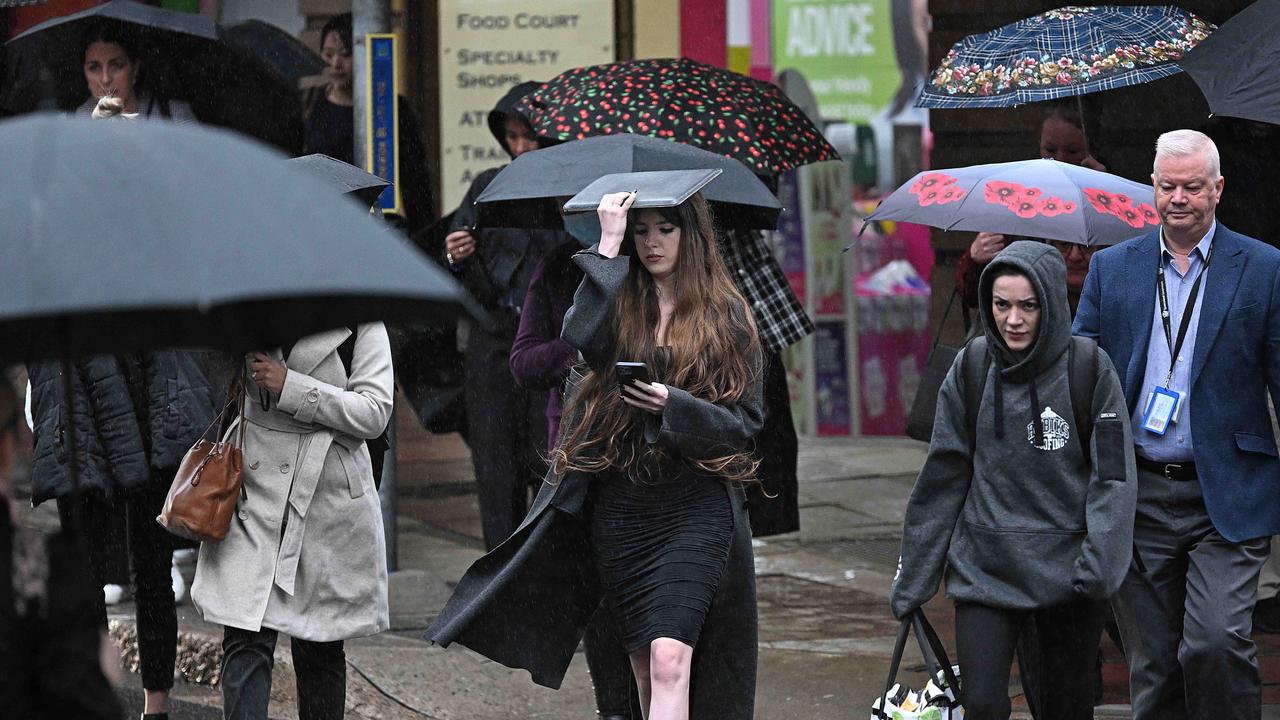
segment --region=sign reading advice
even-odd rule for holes
[[[397,59],[395,34],[371,34],[366,36],[367,99],[366,116],[366,170],[391,183],[378,198],[379,205],[385,214],[403,214],[402,199],[399,187],[398,138],[398,98],[396,90]]]
[[[894,46],[894,27],[891,7],[893,0],[773,0],[773,65],[776,72],[793,69],[803,73],[815,95],[823,118],[859,124],[864,123],[883,110],[893,97],[901,81]]]
[[[613,62],[614,58],[614,0],[541,0],[536,4],[525,0],[440,0],[439,37],[442,209],[446,214],[458,206],[475,176],[484,170],[510,161],[487,125],[487,114],[510,87],[527,81],[546,81],[570,68]]]

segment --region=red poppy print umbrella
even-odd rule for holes
[[[839,159],[839,155],[802,111],[775,86],[731,71],[686,59],[648,59],[571,69],[524,98],[516,110],[529,118],[537,135],[563,141],[620,133],[633,133],[677,141],[740,160],[758,174],[777,174],[811,162]]]
[[[1160,224],[1151,187],[1103,172],[1044,159],[923,172],[885,198],[866,221],[895,220],[928,225],[948,230],[984,231],[1073,242],[1084,245],[1111,245],[1144,233]]]

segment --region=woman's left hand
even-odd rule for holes
[[[263,352],[254,351],[247,354],[251,377],[258,386],[277,396],[282,392],[287,374],[286,366],[281,362],[272,358]]]
[[[667,403],[668,395],[668,390],[665,385],[658,383],[646,383],[635,379],[631,385],[623,386],[623,392],[622,399],[629,405],[654,414],[661,414]]]

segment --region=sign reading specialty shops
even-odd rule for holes
[[[613,0],[542,0],[534,5],[525,0],[440,0],[440,91],[442,198],[445,213],[458,206],[475,176],[487,168],[507,163],[509,158],[490,133],[486,115],[511,86],[531,80],[545,81],[570,68],[611,62],[615,59]]]

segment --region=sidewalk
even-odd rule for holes
[[[801,439],[801,532],[755,542],[760,628],[757,717],[763,720],[843,720],[868,716],[871,702],[882,690],[897,625],[887,611],[887,591],[896,565],[901,524],[909,493],[925,455],[925,444],[898,438]],[[595,713],[583,655],[577,654],[560,691],[534,686],[525,672],[507,669],[458,646],[446,651],[422,641],[420,636],[468,565],[483,552],[467,447],[455,436],[412,435],[400,449],[399,568],[391,579],[392,632],[347,643],[349,718],[592,718]],[[1099,709],[1098,717],[1128,717],[1126,672],[1118,653],[1110,648],[1104,674],[1109,705]],[[294,686],[287,642],[278,649],[271,717],[294,718]],[[216,688],[179,682],[174,694],[181,702],[172,717],[203,717],[220,704]],[[1280,636],[1258,637],[1268,702],[1280,700]],[[180,622],[185,641],[216,643],[221,631],[201,621],[189,605],[184,605]],[[927,609],[948,646],[953,646],[951,603],[937,598]],[[111,614],[126,626],[132,622],[132,606],[120,605]],[[918,671],[922,662],[912,651],[904,665]],[[1280,719],[1280,706],[1269,706],[1263,717]],[[1026,708],[1018,696],[1014,707]]]

